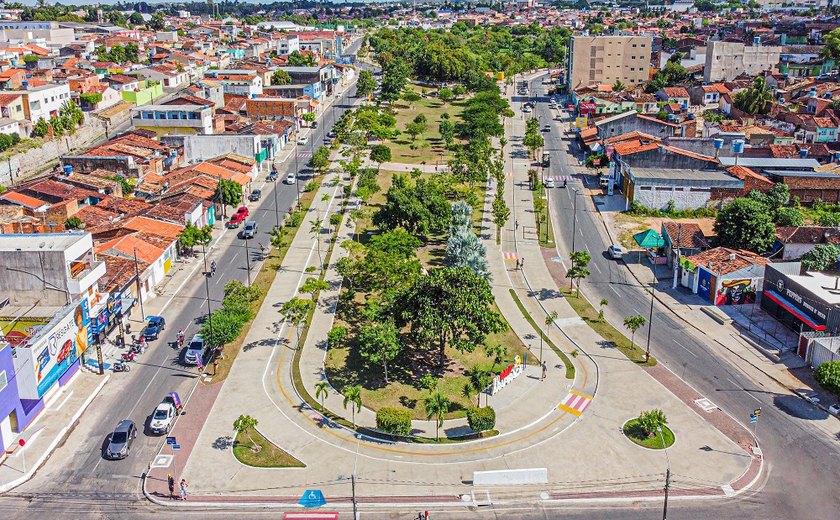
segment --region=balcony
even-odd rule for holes
[[[71,295],[76,295],[84,293],[106,273],[105,261],[93,261],[91,265],[68,279],[67,286]]]

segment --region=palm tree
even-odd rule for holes
[[[554,310],[545,317],[544,323],[546,327],[544,334],[541,335],[540,354],[540,365],[543,361],[542,357],[543,339],[548,339],[548,334],[550,325],[559,317],[558,311]]]
[[[497,364],[499,364],[508,354],[508,348],[500,344],[494,344],[485,347],[485,354],[489,357],[493,359],[493,366],[491,367],[491,371],[494,371]]]
[[[319,268],[322,269],[323,267],[323,261],[321,256],[320,245],[320,236],[322,231],[322,227],[323,223],[321,219],[319,214],[316,214],[316,219],[312,223],[310,230],[310,232],[316,240],[316,244],[319,260]]]
[[[628,87],[624,83],[619,80],[616,80],[612,87],[613,92],[619,93],[626,89]]]
[[[646,318],[643,316],[638,314],[631,316],[627,316],[624,321],[624,327],[631,331],[631,348],[634,343],[634,336],[636,331],[640,328],[646,323]]]
[[[480,394],[488,387],[492,380],[490,373],[475,366],[466,371],[465,374],[468,378],[464,388],[463,394],[468,397],[475,393],[477,394],[477,406],[480,407]]]
[[[437,392],[424,400],[426,414],[428,420],[432,420],[433,417],[436,417],[436,440],[439,440],[439,428],[444,424],[444,415],[448,412],[451,403],[449,399],[441,394],[440,392]]]
[[[258,420],[249,415],[241,415],[234,421],[233,426],[238,433],[244,433],[247,435],[253,446],[252,450],[257,451],[258,447],[249,433],[258,425]]]
[[[751,115],[762,114],[768,112],[770,106],[775,100],[773,92],[769,91],[764,76],[759,76],[754,79],[752,88],[738,92],[735,96],[735,103],[736,107]]]
[[[329,383],[326,381],[322,381],[317,383],[316,383],[315,387],[316,391],[316,399],[321,399],[321,409],[322,413],[325,411],[324,402],[325,397],[328,396],[329,390]]]
[[[361,394],[361,387],[360,384],[344,388],[344,398],[343,405],[346,410],[349,403],[351,404],[352,420],[353,427],[355,430],[355,413],[361,410],[362,405]]]

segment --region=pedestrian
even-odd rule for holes
[[[216,375],[218,367],[218,361],[219,360],[215,359],[213,361],[213,375]]]
[[[174,499],[175,497],[174,493],[175,489],[175,480],[172,474],[170,473],[169,472],[167,479],[170,499]]]
[[[547,367],[545,361],[543,361],[542,364],[542,375],[541,380],[542,382],[545,378],[547,373]]]
[[[521,258],[520,261],[520,270],[524,268],[524,258]]]
[[[180,482],[180,494],[181,500],[182,500],[186,501],[187,497],[188,486],[186,480],[182,478]]]
[[[425,513],[425,519],[423,520],[430,520],[430,516],[428,510],[426,510]]]
[[[518,230],[519,226],[518,220],[515,220],[515,229]]]

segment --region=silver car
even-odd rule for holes
[[[123,459],[128,456],[131,446],[137,434],[135,423],[129,419],[124,419],[119,424],[111,435],[105,453],[106,458],[114,460]]]

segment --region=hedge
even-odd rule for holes
[[[411,435],[411,414],[409,411],[388,407],[383,407],[376,412],[376,421],[377,429],[394,435],[407,436]]]
[[[820,364],[815,373],[815,380],[826,390],[837,395],[840,395],[840,361],[833,361]]]
[[[471,429],[478,432],[494,429],[496,417],[494,409],[488,406],[483,408],[478,408],[472,407],[467,410],[467,415],[468,423]]]

